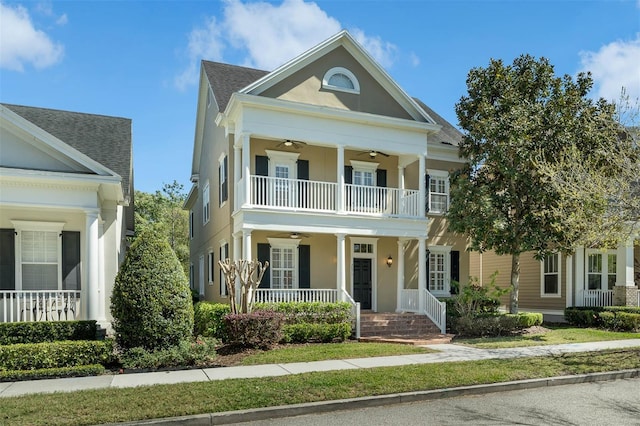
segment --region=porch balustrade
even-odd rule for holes
[[[0,319],[4,322],[39,321],[55,321],[74,320],[79,312],[80,304],[80,291],[72,290],[56,290],[50,291],[38,290],[36,291],[0,291]]]
[[[400,310],[408,312],[419,312],[419,289],[403,289],[401,291]]]
[[[300,210],[318,212],[337,212],[338,206],[337,194],[338,184],[329,182],[313,181],[252,175],[249,202],[251,206],[290,210]],[[419,190],[414,190],[346,184],[344,194],[345,200],[344,204],[346,212],[361,215],[379,215],[403,217],[419,217],[420,207]],[[244,195],[241,188],[239,195],[244,200]],[[238,186],[243,189],[242,179]]]
[[[334,303],[338,301],[338,291],[335,289],[257,289],[255,295],[255,303],[271,303],[294,302],[313,302]]]
[[[440,301],[431,293],[426,289],[424,290],[425,302],[425,314],[432,320],[435,325],[439,327],[442,334],[446,334],[446,303]]]
[[[584,290],[583,295],[582,302],[581,306],[590,307],[594,307],[609,306],[613,305],[613,290]]]

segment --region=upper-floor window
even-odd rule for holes
[[[210,191],[209,182],[207,181],[203,189],[202,201],[203,215],[203,224],[207,224],[209,222],[210,218]]]
[[[428,213],[443,214],[447,212],[449,203],[449,178],[447,172],[439,171],[429,171],[427,178],[428,204]]]
[[[219,160],[219,206],[222,206],[228,198],[228,164],[227,157],[224,153]]]
[[[334,67],[326,72],[323,78],[322,87],[328,89],[342,91],[356,94],[360,93],[360,88],[359,83],[355,75],[350,71],[345,68],[339,67]]]
[[[560,254],[556,253],[545,256],[541,263],[541,296],[551,296],[560,297]]]
[[[194,214],[193,210],[190,210],[189,215],[189,233],[190,239],[193,239],[194,237]]]

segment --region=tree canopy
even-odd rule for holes
[[[541,165],[555,164],[568,147],[575,149],[576,161],[603,166],[611,164],[610,152],[617,144],[619,126],[615,119],[615,106],[602,99],[594,101],[586,96],[594,84],[589,74],[579,73],[575,80],[570,76],[555,77],[553,66],[544,58],[537,59],[529,55],[522,55],[506,66],[501,60],[491,60],[487,68],[474,68],[468,73],[467,84],[468,94],[462,97],[456,105],[456,113],[464,135],[459,147],[460,156],[469,161],[464,168],[453,174],[451,185],[451,204],[448,215],[450,230],[470,235],[472,249],[482,251],[493,250],[499,255],[512,255],[510,312],[518,312],[520,253],[532,251],[540,258],[555,251],[569,252],[574,249],[576,233],[562,217],[567,212],[557,208],[561,195],[556,185],[551,184],[548,174],[543,173]],[[620,169],[611,167],[610,172],[615,175]]]

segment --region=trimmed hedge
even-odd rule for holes
[[[226,327],[225,324],[224,317],[230,313],[230,308],[228,304],[215,303],[203,301],[200,301],[194,307],[194,335],[208,337],[216,338],[221,340],[225,340]]]
[[[265,349],[269,349],[282,340],[283,336],[282,330],[285,316],[281,313],[272,311],[256,311],[246,314],[228,314],[224,318],[227,334],[227,343],[237,346]]]
[[[93,376],[100,375],[105,373],[105,366],[98,364],[91,364],[71,367],[53,368],[30,370],[16,370],[0,371],[0,381],[6,382],[9,381],[34,380],[39,379],[77,377]]]
[[[616,311],[612,312],[608,310],[600,313],[599,316],[603,327],[610,330],[617,331],[623,331],[640,332],[640,314],[626,312],[624,311]]]
[[[316,343],[341,342],[349,338],[352,332],[352,328],[350,323],[341,322],[332,324],[324,323],[308,323],[288,324],[283,327],[283,337],[282,341],[286,343],[304,343],[309,342]]]
[[[30,370],[69,367],[94,364],[108,365],[113,362],[113,341],[108,339],[100,341],[64,341],[0,346],[0,371],[13,370]]]
[[[151,368],[155,369],[167,367],[204,366],[208,366],[212,365],[216,356],[215,347],[216,339],[202,338],[200,337],[191,341],[183,341],[178,345],[168,349],[162,349],[154,351],[148,351],[143,348],[133,348],[123,353],[120,358],[123,367],[132,369]]]
[[[95,319],[89,321],[56,321],[30,322],[0,323],[0,345],[52,342],[66,340],[97,340],[96,325]]]
[[[519,330],[533,326],[542,324],[543,315],[540,313],[528,313],[524,313],[469,316],[463,316],[456,319],[455,324],[455,330],[458,335],[468,337],[478,337],[499,336],[509,334]]]
[[[605,307],[575,307],[565,308],[565,320],[570,324],[577,327],[593,327],[604,328],[616,331],[640,331],[640,307],[611,306]]]
[[[286,324],[314,323],[324,323],[333,324],[351,321],[351,304],[347,302],[328,303],[322,302],[285,302],[281,303],[266,303],[256,304],[255,309],[266,310],[270,310],[284,314]]]

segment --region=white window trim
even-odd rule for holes
[[[561,298],[562,264],[562,257],[560,253],[554,253],[557,257],[558,272],[554,273],[545,273],[544,266],[545,268],[545,262],[543,258],[540,262],[540,298]],[[557,273],[558,279],[558,289],[557,293],[546,293],[544,289],[545,279],[545,275],[552,275]]]
[[[208,248],[207,259],[207,279],[208,285],[212,286],[214,283],[214,275],[215,265],[214,261],[215,259],[215,255],[212,248]]]
[[[228,170],[224,168],[224,161],[227,156],[227,153],[222,153],[218,160],[219,169],[219,174],[218,178],[219,182],[218,188],[219,194],[222,194],[223,184],[228,181]],[[227,203],[229,196],[229,186],[227,183],[227,198],[219,203],[219,207],[223,207]],[[225,177],[223,182],[222,177]],[[228,167],[228,160],[227,162],[227,169]]]
[[[272,266],[272,252],[274,248],[279,249],[289,249],[293,250],[293,280],[292,289],[299,289],[299,257],[298,248],[301,241],[300,239],[283,238],[267,238],[270,246],[270,263]],[[273,285],[273,272],[270,276],[270,289],[276,289]]]
[[[189,215],[189,232],[190,240],[193,240],[194,236],[194,225],[195,227],[194,220],[195,218],[193,209],[191,209]]]
[[[210,215],[211,211],[210,206],[210,190],[209,181],[206,182],[203,188],[202,205],[203,225],[206,225],[210,220]]]
[[[200,297],[205,295],[205,279],[204,275],[205,265],[205,257],[203,254],[199,256],[198,285],[198,289]]]
[[[431,289],[431,285],[429,285],[429,291],[435,296],[450,296],[451,288],[451,261],[450,254],[452,250],[452,246],[439,245],[435,246],[427,246],[429,253],[427,257],[427,262],[430,262],[430,254],[444,254],[444,263],[445,267],[444,274],[444,286],[443,290],[435,290]],[[429,267],[429,273],[427,277],[427,282],[430,283],[430,277],[431,271]]]
[[[62,291],[62,239],[60,235],[63,230],[65,222],[47,222],[31,221],[11,220],[16,234],[14,246],[14,252],[16,265],[15,272],[15,290],[18,291],[22,290],[22,232],[25,231],[55,232],[58,237],[57,242],[57,289]]]
[[[275,169],[277,165],[286,165],[290,167],[291,173],[290,179],[297,179],[297,169],[296,165],[298,158],[300,154],[296,153],[287,152],[270,150],[265,150],[266,153],[269,159],[269,176],[274,178],[275,174]]]
[[[429,175],[430,179],[434,178],[443,179],[445,183],[446,204],[445,211],[434,211],[432,207],[431,199],[430,182],[429,183],[429,187],[425,188],[428,197],[429,205],[429,209],[428,214],[433,215],[444,215],[448,210],[450,203],[450,183],[449,174],[447,171],[427,169],[427,174]],[[442,195],[439,192],[438,195]]]
[[[594,254],[600,254],[603,256],[602,261],[602,270],[600,273],[600,286],[599,291],[608,291],[608,276],[612,274],[608,269],[608,255],[616,255],[616,266],[618,261],[617,254],[617,250],[585,249],[584,274],[584,290],[589,291],[588,285],[589,267],[589,255]],[[612,273],[616,275],[617,270]]]
[[[323,77],[322,86],[323,88],[332,90],[336,91],[340,91],[353,94],[360,94],[360,88],[359,81],[353,73],[347,69],[342,67],[335,67],[328,70]],[[354,87],[353,89],[336,86],[329,84],[330,78],[337,74],[342,74],[348,77],[351,81]]]
[[[220,267],[219,276],[220,280],[219,291],[221,297],[228,297],[228,290],[226,284],[226,279],[221,267]],[[225,249],[225,258],[229,258],[229,249],[228,244],[226,240],[219,240],[219,252]],[[222,256],[219,260],[222,261],[223,260]],[[226,250],[225,248],[226,245]]]

